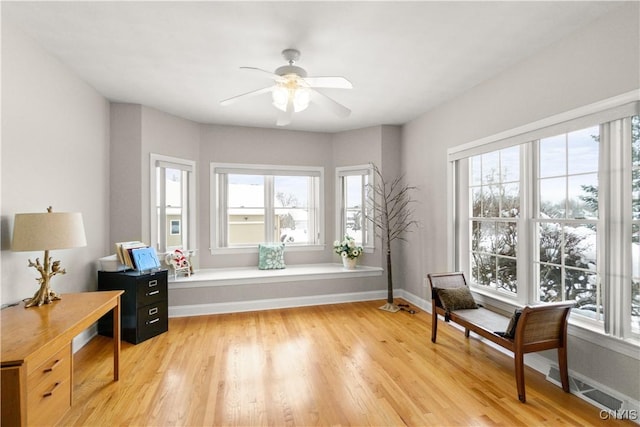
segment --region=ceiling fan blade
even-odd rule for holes
[[[256,71],[264,74],[268,74],[271,78],[277,82],[280,82],[284,80],[281,76],[274,73],[260,68],[254,67],[249,67],[244,66],[239,68],[242,69]]]
[[[278,117],[276,122],[277,126],[285,126],[291,123],[294,110],[293,101],[292,99],[288,99],[287,107],[286,111],[279,110]]]
[[[331,88],[352,89],[353,87],[352,83],[344,77],[336,76],[326,76],[322,77],[306,77],[303,79],[310,87]]]
[[[311,93],[311,100],[317,104],[332,111],[333,113],[342,118],[346,118],[351,114],[351,110],[339,103],[325,95],[313,89],[309,89]]]
[[[220,101],[220,105],[225,106],[232,104],[238,100],[242,98],[255,96],[264,93],[269,92],[273,90],[275,86],[271,86],[256,90],[239,95]]]

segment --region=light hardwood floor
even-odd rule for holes
[[[61,421],[61,425],[135,425],[144,426],[189,425],[293,426],[320,425],[394,426],[513,425],[634,425],[611,420],[604,423],[599,419],[599,409],[562,390],[531,369],[526,369],[527,404],[518,402],[511,358],[474,338],[466,339],[460,330],[444,324],[439,328],[437,345],[430,342],[431,320],[429,314],[421,311],[413,315],[406,312],[390,313],[376,309],[384,302],[374,301],[278,310],[169,319],[169,332],[135,346],[123,342],[119,383],[112,382],[112,349],[109,338],[97,337],[74,355],[74,405]]]

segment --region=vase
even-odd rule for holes
[[[347,269],[351,270],[356,269],[357,259],[357,258],[342,257],[343,265],[345,269]]]

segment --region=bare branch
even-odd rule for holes
[[[370,221],[376,229],[376,234],[386,240],[392,241],[401,238],[401,235],[417,225],[417,221],[412,219],[414,211],[410,206],[415,203],[410,193],[418,189],[413,186],[404,185],[404,176],[397,177],[389,182],[385,179],[380,170],[375,164],[371,165],[376,176],[375,185],[368,185],[367,190],[368,199],[367,206],[370,213],[365,215],[365,218]]]

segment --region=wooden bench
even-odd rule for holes
[[[526,306],[522,309],[513,338],[508,337],[503,335],[509,325],[511,319],[495,312],[481,307],[474,309],[446,310],[438,295],[438,289],[450,289],[464,287],[468,288],[463,272],[428,274],[432,295],[432,343],[436,342],[438,315],[444,316],[446,320],[454,322],[465,328],[465,337],[469,337],[471,331],[514,353],[516,383],[519,401],[526,402],[524,374],[524,354],[557,348],[558,352],[558,361],[562,387],[565,392],[569,392],[569,386],[567,360],[567,322],[570,311],[574,304],[570,302],[551,303],[537,306]]]

